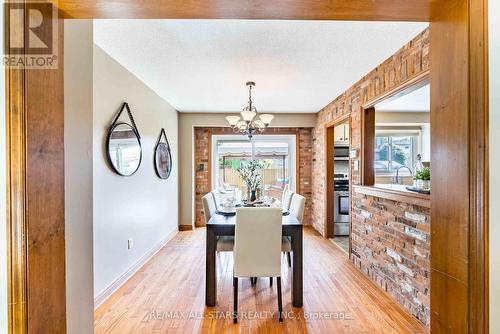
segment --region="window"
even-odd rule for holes
[[[222,187],[226,186],[237,187],[246,192],[246,186],[239,176],[237,169],[242,166],[245,162],[255,159],[262,161],[265,167],[263,173],[263,185],[281,189],[285,184],[289,184],[292,189],[295,187],[293,177],[295,170],[294,151],[295,153],[295,136],[260,135],[254,137],[252,141],[244,140],[240,137],[221,135],[212,137],[213,144],[214,170],[213,187]]]
[[[419,134],[413,133],[388,134],[383,132],[381,133],[377,133],[375,139],[375,153],[374,158],[375,170],[377,174],[390,174],[395,173],[398,168],[404,166],[408,166],[411,170],[416,162],[418,139],[419,141]],[[404,173],[409,173],[405,169]]]

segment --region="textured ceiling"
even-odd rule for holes
[[[318,111],[427,27],[427,23],[324,21],[301,21],[225,20],[96,20],[94,24],[94,42],[181,112],[230,112],[239,111],[245,106],[247,99],[246,81],[255,81],[254,101],[258,111],[275,112],[314,112]]]

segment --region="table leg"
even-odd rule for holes
[[[205,300],[206,306],[216,306],[216,241],[217,243],[216,236],[213,230],[207,227],[206,232],[206,281]]]
[[[292,285],[291,289],[292,295],[292,305],[295,307],[303,307],[303,232],[302,227],[296,229],[292,236],[291,240],[293,253],[293,259],[292,264],[293,268],[292,279]]]

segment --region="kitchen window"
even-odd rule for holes
[[[403,166],[407,166],[412,170],[417,158],[417,157],[420,134],[416,132],[402,133],[392,133],[377,132],[375,139],[375,148],[374,161],[376,174],[395,174],[397,169]],[[405,169],[400,171],[404,175],[409,175],[409,172]]]

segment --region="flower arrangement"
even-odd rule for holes
[[[264,163],[258,160],[252,160],[250,161],[241,165],[241,167],[237,169],[241,179],[245,182],[247,186],[250,191],[255,191],[261,186],[262,180],[262,171],[264,167]]]

